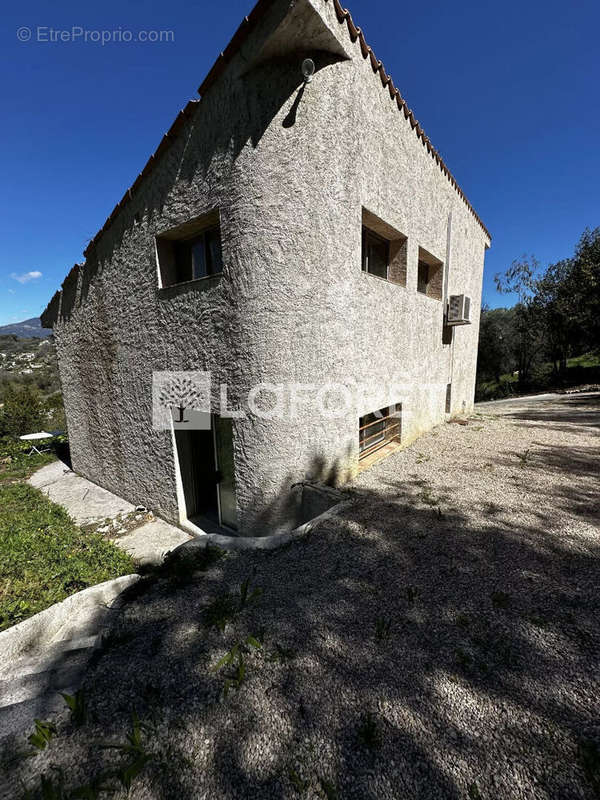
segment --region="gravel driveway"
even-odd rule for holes
[[[448,423],[361,475],[351,488],[355,499],[343,517],[324,522],[303,540],[273,553],[231,554],[189,579],[181,568],[173,576],[149,580],[146,591],[130,601],[85,681],[89,721],[77,730],[64,715],[48,748],[34,757],[12,762],[4,796],[14,798],[18,779],[38,788],[43,771],[58,784],[62,767],[67,787],[88,783],[103,770],[140,758],[130,794],[132,798],[357,798],[375,800],[382,798],[595,798],[600,792],[599,606],[599,472],[600,394],[481,406],[466,426]],[[98,743],[124,743],[135,710],[144,723],[138,750],[102,749]],[[245,653],[230,666],[214,667],[236,643],[245,643]],[[227,674],[232,677],[227,696],[222,696]],[[232,616],[223,633],[215,626]]]

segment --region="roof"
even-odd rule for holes
[[[353,43],[358,40],[363,58],[369,58],[373,71],[379,76],[383,89],[387,90],[423,145],[455,189],[487,236],[491,240],[490,234],[439,154],[432,144],[421,126],[395,86],[393,81],[366,41],[361,29],[356,26],[349,11],[343,8],[338,0],[324,0],[324,2],[332,2],[339,22],[346,25],[349,37]],[[117,215],[125,206],[137,191],[142,181],[152,170],[163,152],[172,142],[201,99],[190,100],[179,113],[168,132],[164,135],[158,147],[132,185],[117,204],[102,227],[91,241],[84,252],[85,257],[90,253],[102,235],[110,226]],[[216,80],[222,75],[228,64],[275,0],[259,0],[251,12],[244,19],[226,48],[219,56],[198,90],[201,96],[205,94]]]

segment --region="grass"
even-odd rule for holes
[[[56,456],[54,452],[44,452],[40,455],[34,454],[28,457],[27,453],[31,450],[31,446],[27,447],[0,442],[0,485],[25,480],[38,469],[56,460]]]
[[[74,523],[63,508],[53,503],[37,489],[22,483],[2,483],[0,487],[0,631],[7,628],[85,588],[136,571],[131,557],[98,534],[84,534]]]

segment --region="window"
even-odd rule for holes
[[[429,265],[422,261],[418,261],[418,268],[417,291],[423,294],[427,294],[427,292],[429,281]]]
[[[181,282],[198,279],[221,273],[223,268],[220,232],[220,227],[216,226],[207,230],[198,236],[188,240],[175,242],[175,267],[177,278],[177,282]]]
[[[402,408],[401,404],[395,404],[368,414],[359,418],[359,458],[363,457],[389,442],[395,440],[399,441],[401,436],[401,414]]]
[[[443,262],[433,256],[422,248],[419,248],[417,278],[417,292],[438,300],[442,300],[443,286]]]
[[[364,208],[362,214],[362,259],[361,264],[363,272],[402,286],[406,285],[407,238],[394,228]]]
[[[388,273],[390,246],[388,241],[364,227],[362,230],[362,270],[369,273],[384,279],[388,280]]]
[[[218,212],[211,212],[210,214],[179,226],[158,236],[156,241],[161,287],[166,287],[197,280],[219,276],[223,270],[223,262]]]

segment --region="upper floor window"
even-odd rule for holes
[[[406,284],[407,237],[363,207],[362,218],[362,268],[364,272],[403,286]]]
[[[443,289],[443,262],[433,256],[423,249],[419,248],[418,270],[417,277],[417,290],[418,292],[434,299],[441,300]]]
[[[156,242],[161,286],[165,287],[219,275],[223,269],[221,238],[218,211],[179,226],[158,236]]]
[[[177,282],[181,282],[203,278],[220,273],[223,268],[220,230],[219,226],[215,226],[190,239],[175,242],[175,267],[177,278]]]
[[[390,257],[390,243],[367,228],[363,226],[362,233],[362,267],[363,271],[368,272],[379,277],[387,280]]]

